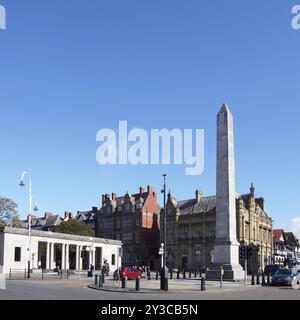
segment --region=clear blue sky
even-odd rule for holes
[[[167,170],[169,187],[178,199],[193,198],[196,187],[202,189],[205,195],[215,194],[216,154],[216,114],[224,101],[228,103],[235,118],[237,185],[238,192],[247,193],[252,180],[255,184],[257,195],[265,197],[267,211],[273,218],[277,227],[288,224],[292,218],[299,216],[300,150],[300,108],[299,72],[300,32],[291,28],[291,8],[297,1],[184,0],[91,0],[87,1],[69,0],[0,0],[7,10],[7,31],[0,30],[0,78],[1,138],[0,195],[12,198],[19,204],[21,217],[27,216],[27,191],[18,187],[21,172],[28,169],[33,179],[33,193],[38,199],[41,215],[45,210],[61,214],[66,210],[77,211],[100,205],[101,193],[114,192],[120,195],[129,190],[132,194],[142,185],[152,184],[157,191],[162,187],[162,174]],[[117,128],[118,120],[129,120],[129,127],[156,128],[205,128],[205,172],[200,176],[189,177],[184,175],[184,166],[135,166],[101,167],[97,164],[95,156],[98,145],[95,139],[96,133],[100,128]]]

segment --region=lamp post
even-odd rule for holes
[[[32,212],[32,200],[36,198],[32,196],[32,182],[31,177],[29,173],[25,171],[24,173],[23,171],[21,178],[20,187],[25,187],[24,179],[26,175],[27,176],[29,180],[29,207],[28,226],[29,243],[28,252],[28,263],[27,278],[30,278],[31,262],[32,257],[31,256],[31,232]],[[34,211],[37,212],[38,210],[37,206],[35,203]]]
[[[166,265],[167,263],[167,225],[166,206],[166,179],[167,175],[165,174],[163,175],[164,181],[164,183],[163,190],[161,191],[164,195],[164,230],[163,257],[163,267],[161,271],[161,290],[169,291],[168,290],[168,269]]]
[[[161,248],[160,246],[159,254],[161,257],[161,270],[164,266],[164,243],[161,243]]]

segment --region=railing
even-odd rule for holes
[[[11,280],[13,279],[18,280],[22,280],[27,278],[27,269],[10,269],[9,275],[9,279]]]
[[[10,280],[23,280],[30,279],[34,280],[55,279],[68,279],[75,276],[78,277],[74,271],[66,270],[60,270],[59,272],[55,272],[51,270],[37,269],[39,270],[31,270],[29,273],[29,278],[28,275],[28,269],[10,269],[9,275],[8,278]]]

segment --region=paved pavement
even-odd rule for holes
[[[159,291],[159,281],[154,280],[150,281],[144,280],[141,284],[141,288],[146,291],[145,287],[149,288],[148,293],[139,292],[141,293],[131,292],[113,292],[101,291],[88,288],[92,281],[87,279],[77,280],[60,280],[55,279],[51,280],[15,280],[7,281],[7,290],[0,290],[0,300],[96,300],[100,301],[115,300],[300,300],[300,287],[289,288],[285,287],[271,287],[251,286],[245,287],[241,284],[229,283],[225,283],[222,289],[218,288],[219,283],[207,283],[207,291],[203,292],[200,291],[200,285],[199,281],[193,280],[176,280],[170,281],[170,291],[166,293]],[[129,287],[133,289],[134,285],[134,281],[129,283]],[[106,286],[109,286],[107,282]]]

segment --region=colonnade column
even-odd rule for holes
[[[80,270],[80,246],[76,245],[76,270]]]
[[[64,270],[66,269],[65,258],[66,258],[65,255],[65,244],[62,244],[62,252],[61,265],[61,269]]]
[[[51,243],[47,242],[46,257],[46,269],[50,269],[50,253],[51,255],[50,250],[50,244]]]
[[[54,269],[56,267],[55,263],[56,265],[55,248],[55,243],[51,243],[51,254],[50,265],[50,269]]]
[[[81,254],[83,247],[84,246],[79,246],[79,257],[80,261],[79,259],[80,263],[80,270],[84,269],[83,268],[83,260]]]
[[[70,253],[69,255],[70,246],[68,243],[66,246],[66,269],[69,270],[70,268]]]

